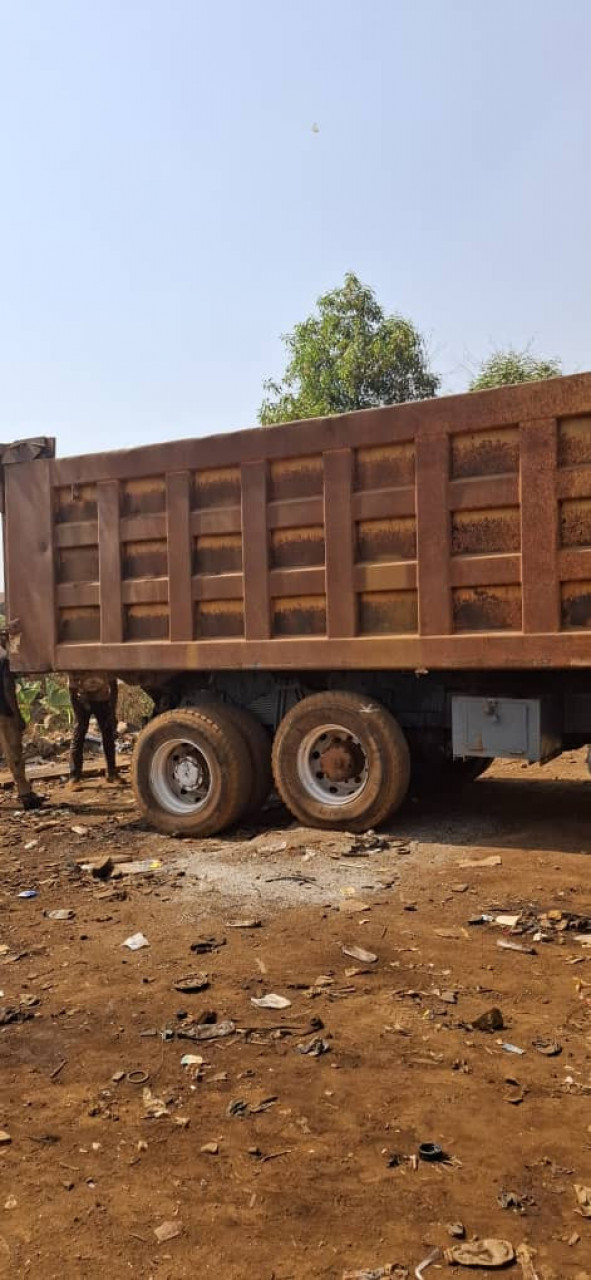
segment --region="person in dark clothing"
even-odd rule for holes
[[[120,781],[116,763],[116,714],[118,690],[117,681],[99,673],[87,672],[74,675],[69,677],[69,689],[74,719],[70,758],[70,787],[75,788],[80,787],[83,771],[84,744],[91,716],[95,717],[100,729],[106,765],[106,781],[113,785]]]
[[[22,737],[25,725],[18,706],[14,677],[10,669],[8,654],[4,647],[0,647],[0,748],[14,780],[22,808],[26,811],[39,809],[45,802],[45,798],[35,794],[26,776],[23,752]],[[0,634],[0,645],[7,643],[7,633]]]

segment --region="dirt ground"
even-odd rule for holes
[[[71,800],[58,780],[40,785],[53,806],[39,815],[18,815],[10,791],[0,795],[2,928],[0,932],[1,1018],[19,1017],[0,1028],[0,1127],[12,1140],[0,1139],[0,1275],[157,1280],[195,1277],[297,1280],[397,1265],[396,1276],[410,1276],[435,1247],[450,1248],[449,1223],[463,1223],[467,1237],[497,1237],[535,1249],[534,1270],[512,1269],[516,1276],[574,1280],[591,1273],[591,1219],[577,1212],[575,1184],[591,1187],[591,950],[579,928],[561,931],[568,914],[591,915],[591,783],[581,756],[571,755],[543,769],[498,765],[462,795],[407,806],[385,840],[335,836],[294,828],[282,810],[271,810],[259,828],[204,842],[172,840],[142,828],[128,789],[114,790],[92,779]],[[522,922],[552,911],[539,939],[496,923],[469,924],[475,916],[522,912]],[[501,1010],[505,1028],[490,1032],[470,1028],[474,1019],[495,1005]],[[438,1259],[424,1275],[497,1275],[492,1269],[473,1271]],[[103,882],[80,867],[109,853],[116,873]],[[203,971],[210,986],[199,993],[179,993],[178,980]],[[421,1142],[437,1143],[448,1158],[435,1164],[415,1160]],[[290,1006],[264,1010],[251,1001],[271,992],[287,998]],[[183,1029],[227,1030],[234,1031],[207,1041],[181,1038]],[[546,1057],[532,1045],[537,1038],[559,1041],[560,1054]],[[134,953],[121,944],[140,930],[150,944]],[[343,954],[352,945],[374,954],[372,962]],[[185,1054],[202,1057],[202,1065],[181,1065]],[[190,948],[213,938],[212,949],[201,954]],[[525,951],[499,948],[498,941],[516,941]],[[512,1194],[518,1205],[502,1208],[503,1192]],[[53,910],[72,911],[71,919],[51,919]],[[462,866],[493,857],[494,865]]]

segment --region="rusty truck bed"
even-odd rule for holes
[[[21,672],[99,668],[121,672],[222,668],[423,668],[591,666],[591,373],[552,381],[119,452],[9,463],[4,467],[6,578],[10,617],[22,620],[21,644],[12,664]]]

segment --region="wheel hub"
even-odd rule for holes
[[[193,741],[173,739],[162,743],[155,749],[150,768],[150,786],[157,803],[168,813],[186,816],[188,812],[197,813],[206,805],[211,791],[215,764],[208,754],[206,745],[198,740]]]
[[[174,761],[172,772],[172,780],[181,791],[193,791],[202,786],[204,777],[203,771],[199,766],[197,760],[188,756],[184,756]]]
[[[364,765],[364,756],[360,746],[351,739],[347,741],[335,736],[329,746],[320,755],[321,770],[330,782],[345,782],[356,777],[362,772]]]
[[[298,771],[300,779],[308,795],[326,805],[338,807],[349,803],[359,797],[368,783],[369,767],[366,753],[360,741],[342,725],[332,724],[319,724],[304,736],[298,749]]]

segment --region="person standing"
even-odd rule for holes
[[[11,671],[7,649],[8,631],[0,632],[0,748],[14,780],[21,805],[25,811],[37,810],[45,803],[45,799],[34,792],[26,776],[24,760],[22,739],[25,726],[18,704],[14,677]]]
[[[100,729],[106,765],[106,781],[113,785],[120,781],[116,763],[116,713],[118,692],[117,681],[102,673],[82,672],[69,676],[69,689],[74,718],[70,757],[70,788],[75,789],[81,785],[83,769],[84,744],[91,716],[95,717]]]

